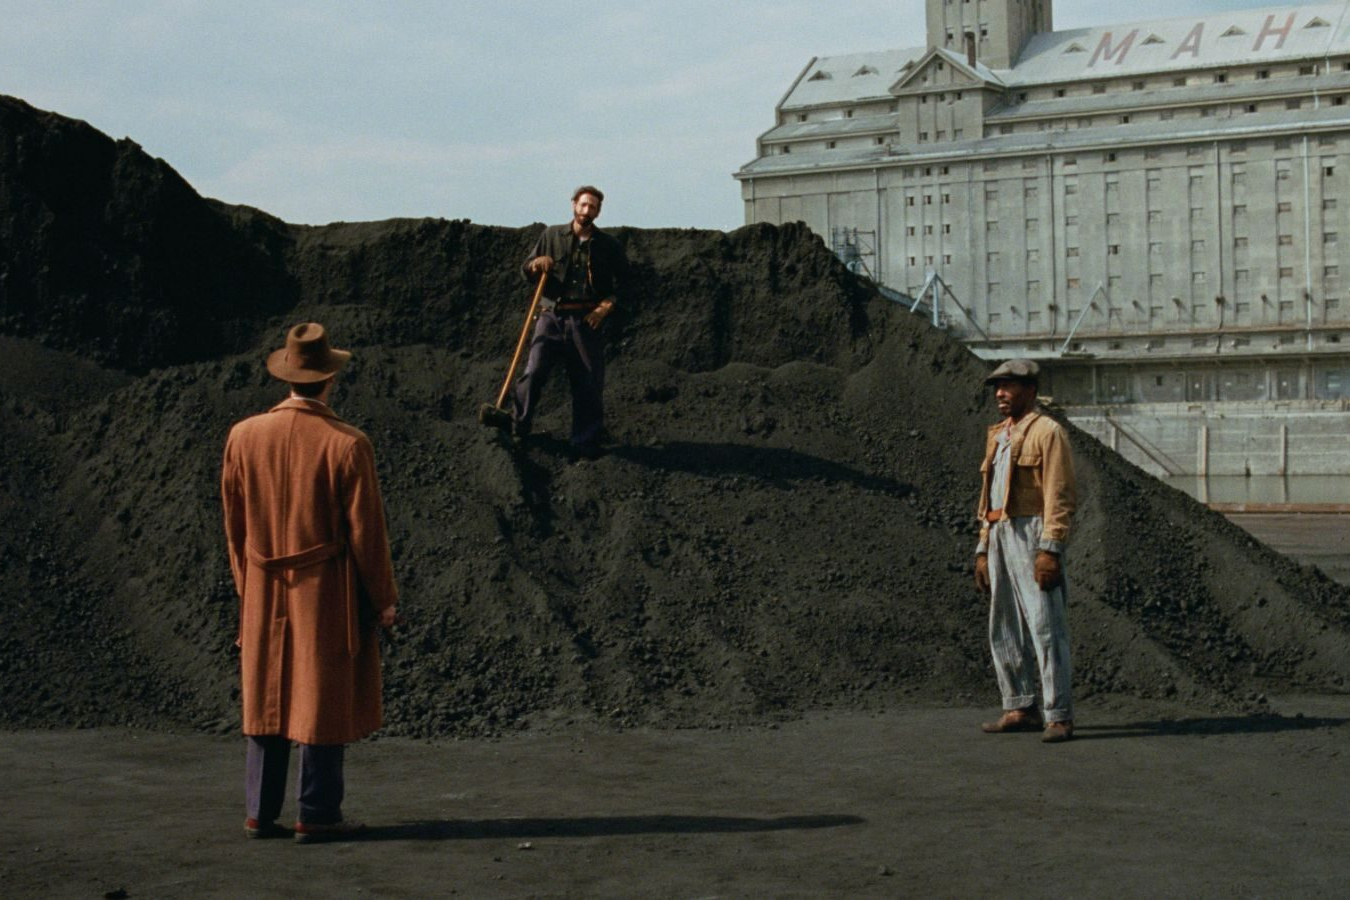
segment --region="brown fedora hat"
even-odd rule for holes
[[[351,357],[351,352],[330,347],[325,329],[319,323],[309,322],[296,325],[287,332],[286,346],[270,354],[267,360],[267,369],[275,378],[291,383],[312,383],[325,380],[340,371]]]

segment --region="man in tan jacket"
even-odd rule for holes
[[[268,412],[235,424],[227,438],[222,475],[222,498],[231,569],[241,601],[238,643],[241,655],[243,731],[247,739],[245,832],[250,837],[282,837],[292,833],[276,823],[283,802],[291,741],[301,746],[295,840],[303,842],[349,837],[364,827],[342,817],[344,745],[372,733],[382,722],[380,657],[376,625],[388,628],[397,622],[397,594],[372,446],[363,432],[343,422],[326,404],[336,376],[352,354],[331,347],[322,325],[307,322],[289,330],[285,347],[268,356],[268,371],[291,386],[290,396]]]
[[[978,509],[981,528],[975,571],[976,586],[991,597],[989,629],[992,656],[1003,699],[1003,716],[981,727],[987,734],[1043,730],[1042,740],[1052,743],[1070,740],[1074,732],[1066,588],[1062,560],[1077,499],[1069,439],[1062,426],[1035,410],[1039,368],[1033,360],[1012,360],[1000,365],[989,377],[1003,421],[990,427],[981,471],[982,487]]]

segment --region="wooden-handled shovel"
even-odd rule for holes
[[[513,420],[512,412],[504,406],[513,380],[529,338],[531,328],[535,320],[547,277],[547,271],[541,274],[525,319],[507,374],[494,404],[484,404],[479,407],[478,418],[480,423],[487,426],[509,429]]]

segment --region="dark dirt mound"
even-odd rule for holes
[[[636,267],[637,302],[616,328],[608,398],[615,449],[599,462],[569,463],[562,442],[544,438],[521,453],[475,422],[476,407],[495,393],[529,293],[516,270],[538,228],[504,229],[436,219],[302,227],[198,198],[167,166],[77,123],[0,98],[0,510],[0,721],[13,726],[122,723],[235,727],[234,597],[224,557],[216,479],[227,426],[281,398],[261,363],[292,321],[318,319],[357,354],[334,405],[372,437],[379,457],[408,627],[386,650],[388,730],[408,734],[469,734],[590,717],[624,724],[711,725],[793,715],[808,707],[996,697],[984,642],[984,604],[970,586],[976,465],[992,409],[979,384],[986,367],[956,343],[877,297],[804,228],[757,226],[730,232],[616,229]],[[1083,505],[1069,563],[1079,690],[1246,704],[1268,689],[1340,689],[1350,668],[1350,599],[1343,588],[1257,544],[1235,527],[1075,432]],[[559,385],[541,427],[565,432],[566,402]]]

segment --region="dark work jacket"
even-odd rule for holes
[[[590,255],[591,259],[590,283],[592,295],[586,299],[598,303],[605,300],[611,300],[616,307],[620,305],[628,277],[628,264],[624,250],[615,238],[593,226]],[[574,237],[571,222],[564,225],[547,227],[540,236],[522,268],[525,279],[532,284],[537,283],[537,276],[530,273],[527,267],[536,257],[549,256],[554,260],[554,266],[545,282],[544,296],[550,299],[559,299],[562,295],[572,257],[571,250]]]

